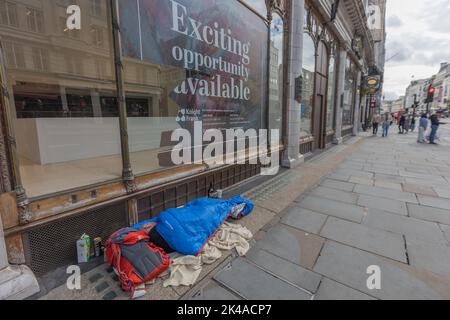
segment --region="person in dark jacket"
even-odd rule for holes
[[[438,117],[437,114],[434,114],[430,117],[431,125],[430,144],[436,144],[435,141],[437,133],[439,128],[440,122]]]
[[[404,114],[402,114],[399,121],[399,134],[404,134],[405,130],[405,128],[406,118]]]

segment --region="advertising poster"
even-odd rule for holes
[[[179,114],[175,120],[183,128],[191,129],[193,121],[202,120],[204,129],[252,128],[259,129],[263,123],[267,78],[268,27],[263,20],[237,1],[209,0],[120,0],[120,18],[124,56],[177,70],[166,89],[169,102],[179,107]]]

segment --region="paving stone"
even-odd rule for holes
[[[234,294],[224,288],[217,283],[213,281],[209,281],[209,282],[190,298],[190,300],[198,300],[196,301],[202,300],[211,301],[222,300],[231,301],[242,300]]]
[[[354,193],[347,192],[325,187],[317,187],[310,193],[311,195],[336,201],[342,202],[350,204],[356,204],[358,199],[358,195]]]
[[[357,185],[354,191],[356,193],[364,194],[384,198],[412,203],[418,203],[417,199],[415,195],[411,193],[402,192],[394,190],[387,189],[367,186]]]
[[[426,206],[411,204],[407,204],[409,213],[410,216],[416,218],[427,221],[435,222],[447,225],[450,225],[450,210],[442,209],[435,208]]]
[[[440,225],[440,229],[441,228],[448,243],[450,246],[450,226],[444,225]]]
[[[363,170],[364,165],[363,163],[353,162],[343,162],[338,168],[338,169],[342,169],[359,170]]]
[[[339,174],[335,173],[332,173],[328,175],[327,178],[335,180],[344,182],[348,182],[350,178],[350,175]]]
[[[366,213],[364,208],[357,206],[344,203],[327,199],[312,196],[308,196],[299,203],[300,207],[316,212],[325,214],[339,218],[360,223],[362,222],[362,220]]]
[[[352,176],[349,180],[350,184],[351,183],[363,185],[372,186],[374,185],[374,181],[372,178],[356,177]]]
[[[344,191],[352,192],[355,186],[355,184],[346,182],[329,179],[325,179],[321,184],[321,186],[322,186],[339,190]]]
[[[389,182],[403,183],[405,182],[405,178],[397,175],[376,174],[375,174],[375,179],[378,180],[391,181]]]
[[[440,181],[444,183],[445,183],[445,179],[441,176],[436,176],[428,174],[423,174],[410,172],[402,170],[400,170],[399,175],[406,178],[411,178],[416,179],[427,180]]]
[[[438,196],[436,192],[430,187],[417,185],[405,183],[404,185],[403,183],[403,191],[407,192],[412,193],[429,196],[433,197],[437,197]]]
[[[95,287],[96,291],[99,293],[100,293],[105,290],[109,287],[109,284],[107,282],[103,282],[101,283]]]
[[[282,223],[304,231],[312,233],[317,234],[319,233],[327,218],[327,216],[323,214],[314,212],[309,210],[298,207],[293,207],[288,210],[287,214],[283,217],[281,221]]]
[[[323,249],[316,265],[314,271],[340,283],[357,290],[380,299],[393,300],[446,300],[450,298],[450,278],[439,277],[433,274],[423,270],[418,270],[407,265],[369,253],[364,251],[340,244],[332,242],[327,242]],[[381,267],[381,290],[368,290],[367,283],[368,276],[366,272],[368,267],[373,265]]]
[[[253,250],[265,250],[279,257],[303,267],[303,268],[312,269],[315,263],[325,241],[324,239],[316,235],[306,233],[284,225],[278,225],[267,232],[266,236],[253,247],[249,253],[250,255]]]
[[[450,199],[439,198],[423,196],[422,195],[418,195],[419,203],[424,206],[428,206],[430,207],[448,210],[450,210]]]
[[[333,172],[336,174],[343,175],[347,175],[353,177],[360,177],[367,178],[371,179],[374,178],[374,174],[373,173],[355,170],[347,169],[339,169]]]
[[[430,178],[428,179],[407,178],[405,179],[405,183],[418,185],[423,186],[432,187],[438,185],[443,185],[448,184],[448,182],[444,180],[439,179],[437,180],[433,179],[430,175]]]
[[[402,185],[401,183],[384,180],[376,179],[375,180],[374,186],[377,187],[382,188],[391,189],[399,191],[403,191]]]
[[[403,237],[396,234],[354,223],[330,217],[327,221],[321,233],[321,236],[338,242],[377,254],[405,263],[407,262]]]
[[[104,295],[102,299],[105,300],[113,300],[117,297],[119,296],[113,291],[111,291]]]
[[[364,221],[364,225],[403,235],[405,235],[407,240],[411,238],[416,239],[420,239],[428,242],[440,244],[447,244],[437,223],[430,222],[413,218],[398,215],[385,212],[378,210],[369,210],[369,214]]]
[[[364,171],[376,174],[376,173],[379,174],[394,175],[398,175],[398,170],[393,169],[389,168],[385,168],[366,166],[364,167]]]
[[[365,300],[377,300],[370,296],[358,291],[343,285],[327,278],[323,278],[318,291],[316,295],[314,296],[314,300],[346,300],[350,301]]]
[[[244,259],[238,258],[232,262],[231,266],[224,269],[214,276],[214,279],[225,286],[231,289],[246,299],[251,300],[311,300],[312,296],[306,292],[281,280],[253,265]]]
[[[439,197],[444,198],[450,199],[450,189],[438,188],[434,188],[435,191]]]
[[[260,267],[290,283],[308,291],[308,292],[315,293],[319,286],[322,276],[286,260],[278,257],[264,250],[254,250],[246,257]]]
[[[89,282],[91,283],[95,283],[96,282],[102,278],[103,278],[103,275],[99,273],[97,273],[95,274],[89,278]]]
[[[426,242],[416,239],[407,239],[407,248],[410,262],[411,266],[428,270],[436,274],[444,276],[450,278],[450,247],[447,245],[440,245],[432,243]]]
[[[383,198],[366,195],[361,195],[358,201],[358,205],[372,209],[377,209],[385,211],[392,213],[406,216],[408,215],[407,206],[405,202]]]

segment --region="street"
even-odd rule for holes
[[[450,293],[450,124],[441,126],[442,139],[439,146],[418,145],[416,133],[400,136],[393,126],[389,138],[369,137],[363,142],[357,155],[352,155],[310,192],[300,197],[279,215],[280,222],[268,229],[246,258],[234,260],[231,265],[216,274],[201,295],[204,298],[227,298],[224,288],[243,298],[252,299],[449,299]],[[380,270],[381,288],[370,290],[367,285],[369,266],[378,266]]]
[[[240,222],[256,234],[250,252],[242,259],[230,253],[214,265],[206,267],[196,287],[163,288],[160,280],[147,288],[148,294],[144,299],[193,299],[197,300],[232,299],[346,300],[373,299],[450,299],[450,123],[440,127],[442,137],[439,145],[418,145],[416,132],[400,136],[393,125],[389,138],[374,137],[367,134],[352,138],[342,145],[332,148],[288,174],[283,174],[243,194],[257,204],[254,213]],[[127,299],[128,295],[120,291],[103,265],[82,276],[83,291],[70,292],[65,285],[52,291],[41,299]],[[380,272],[374,290],[368,283],[374,268]]]

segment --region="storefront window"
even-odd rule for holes
[[[268,41],[260,41],[268,38],[269,29],[265,21],[238,1],[182,0],[140,0],[138,1],[119,1],[122,39],[125,61],[126,94],[128,98],[135,99],[137,107],[149,110],[148,114],[128,119],[131,159],[134,173],[137,175],[174,166],[171,157],[172,148],[179,142],[171,142],[171,136],[175,129],[183,128],[191,132],[193,141],[196,146],[201,143],[201,137],[194,138],[196,132],[203,132],[207,129],[218,129],[222,131],[229,128],[258,129],[266,125],[265,111],[267,104],[267,85]]]
[[[267,11],[266,0],[244,0],[245,4],[246,3],[263,17],[267,17]]]
[[[282,18],[278,15],[274,13],[271,29],[270,54],[270,65],[269,88],[269,129],[281,129],[282,125],[282,114],[283,92],[283,47],[284,31]]]
[[[118,114],[116,99],[111,34],[111,21],[106,13],[111,11],[107,7],[108,1],[99,1],[96,5],[96,10],[99,14],[94,17],[90,15],[91,9],[88,1],[77,1],[81,9],[81,29],[68,30],[67,21],[67,6],[61,0],[55,5],[55,0],[25,1],[0,1],[0,8],[6,8],[6,14],[0,17],[0,34],[5,55],[9,90],[12,100],[20,169],[23,183],[29,197],[35,197],[85,186],[120,178],[122,170]]]
[[[302,71],[303,81],[302,93],[301,116],[301,137],[311,135],[312,121],[312,117],[314,94],[315,69],[316,59],[316,50],[314,41],[308,33],[304,33],[303,38],[303,67]]]
[[[334,56],[331,56],[329,60],[328,83],[327,109],[327,119],[326,126],[327,130],[333,130],[334,126],[334,118],[335,96],[335,88],[336,72],[335,74],[336,66],[336,62]]]
[[[354,65],[349,58],[347,58],[345,72],[345,89],[344,93],[343,114],[343,126],[349,126],[353,124],[353,114],[355,98],[355,90],[356,82],[354,78]]]

